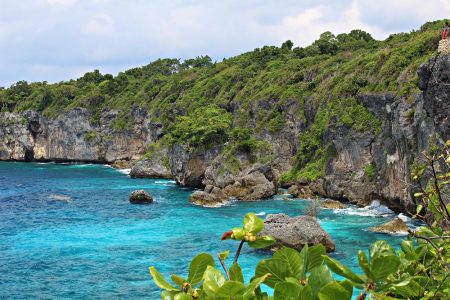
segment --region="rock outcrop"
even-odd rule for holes
[[[150,155],[136,162],[131,169],[130,174],[131,178],[164,178],[169,179],[173,178],[172,174],[169,167],[168,157],[167,153],[167,149],[162,149],[154,152]]]
[[[157,123],[152,123],[150,115],[143,109],[132,109],[131,116],[134,125],[122,129],[116,126],[120,114],[116,111],[102,111],[98,123],[93,121],[93,116],[87,109],[75,108],[60,116],[55,119],[46,118],[34,111],[27,111],[23,113],[0,113],[0,160],[47,161],[72,161],[112,163],[117,160],[135,160],[144,154],[148,145],[156,141],[162,132],[161,125]]]
[[[372,228],[370,229],[374,232],[392,234],[407,234],[409,229],[407,225],[404,221],[399,218],[396,218],[392,220],[378,226]]]
[[[143,190],[137,190],[132,192],[129,198],[129,202],[135,204],[143,204],[152,203],[153,201],[153,197],[148,193]]]
[[[269,235],[275,238],[276,240],[275,248],[279,248],[285,246],[300,250],[307,244],[311,246],[314,245],[321,244],[330,252],[335,250],[335,245],[330,236],[324,231],[315,218],[307,216],[291,217],[284,214],[271,214],[266,217],[264,230],[261,233],[261,235]]]

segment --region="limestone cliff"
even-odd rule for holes
[[[438,143],[450,138],[450,54],[431,58],[432,59],[418,69],[420,93],[412,100],[390,93],[375,93],[359,94],[355,99],[381,121],[381,129],[359,131],[344,124],[328,128],[323,134],[321,144],[332,145],[334,152],[326,163],[323,177],[312,182],[303,179],[289,183],[297,186],[295,194],[302,197],[319,195],[364,204],[376,199],[397,210],[408,210],[415,206],[411,196],[410,179],[411,165],[416,157],[428,147],[431,135],[435,135]],[[130,126],[119,128],[116,124],[119,112],[112,110],[104,110],[96,121],[88,110],[77,107],[54,119],[46,118],[34,111],[0,114],[0,160],[83,161],[111,163],[116,160],[137,160],[147,151],[148,146],[159,140],[165,133],[161,124],[152,121],[151,115],[145,109],[133,108],[131,114]],[[225,151],[226,145],[218,145],[211,148],[188,149],[178,144],[162,151],[168,159],[147,160],[146,164],[155,164],[159,166],[139,166],[139,177],[145,176],[146,169],[150,169],[153,177],[168,177],[168,170],[180,185],[206,188],[204,193],[210,194],[213,190],[217,198],[232,196],[239,199],[252,200],[259,197],[268,197],[276,193],[277,179],[281,173],[288,171],[294,163],[294,158],[299,146],[299,136],[311,127],[317,115],[316,108],[307,97],[302,108],[302,117],[298,116],[298,101],[289,101],[281,108],[286,121],[283,127],[275,133],[263,129],[257,138],[268,142],[264,159],[250,157],[245,153],[234,153],[231,158],[239,163],[239,168],[230,167],[230,154]],[[253,116],[272,105],[270,99],[260,99],[248,108]],[[227,108],[236,120],[242,108],[237,101]],[[202,195],[208,199],[215,197]]]

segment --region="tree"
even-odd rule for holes
[[[294,44],[293,43],[291,40],[288,40],[284,42],[281,47],[284,50],[288,50],[289,52],[292,48]]]
[[[335,55],[339,48],[338,45],[338,41],[335,36],[330,32],[328,31],[321,34],[319,39],[314,42],[313,45],[317,46],[320,50],[320,54],[330,54]]]

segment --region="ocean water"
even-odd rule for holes
[[[133,179],[109,167],[100,165],[73,165],[0,162],[0,299],[159,299],[159,290],[152,281],[147,268],[153,265],[168,277],[173,273],[185,276],[190,259],[201,251],[215,254],[230,249],[233,253],[238,245],[235,241],[220,241],[222,233],[241,224],[243,216],[248,212],[255,212],[263,218],[268,213],[285,213],[291,216],[302,215],[308,200],[288,199],[281,194],[273,199],[254,202],[235,202],[219,208],[205,208],[189,204],[188,199],[191,189],[179,187],[171,180]],[[375,240],[384,239],[398,246],[402,237],[372,233],[368,228],[392,219],[396,215],[376,204],[372,207],[363,209],[352,207],[343,211],[322,210],[319,216],[320,223],[333,239],[336,245],[336,252],[331,255],[358,271],[356,251],[367,248]],[[251,272],[259,259],[271,256],[269,252],[244,249],[239,260],[248,281],[252,276]],[[155,197],[155,203],[151,205],[133,205],[128,202],[128,195],[135,189],[145,189]]]

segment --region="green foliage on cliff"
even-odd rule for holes
[[[169,143],[174,144],[176,143],[185,145],[191,147],[207,147],[214,144],[220,144],[224,142],[228,139],[228,131],[230,130],[232,122],[232,118],[231,114],[220,108],[214,105],[210,105],[203,108],[198,108],[191,113],[185,116],[178,116],[174,124],[170,128],[170,133],[168,136]]]
[[[102,74],[97,70],[87,73],[79,79],[52,84],[45,82],[28,83],[23,80],[6,89],[0,89],[0,110],[5,111],[22,111],[30,109],[41,111],[46,117],[54,117],[75,107],[84,107],[93,112],[92,121],[98,123],[100,112],[104,109],[116,109],[122,112],[113,123],[115,129],[129,128],[132,124],[131,107],[143,107],[149,110],[153,121],[162,123],[172,142],[181,142],[193,145],[228,141],[231,128],[249,128],[257,141],[270,134],[278,134],[287,130],[287,120],[297,119],[304,122],[308,132],[300,137],[297,169],[301,169],[308,162],[316,161],[307,151],[323,148],[329,142],[322,139],[328,127],[344,125],[358,131],[365,131],[380,128],[380,122],[355,99],[358,94],[388,92],[410,99],[418,92],[416,68],[437,50],[440,28],[444,25],[444,21],[426,23],[420,30],[409,33],[395,34],[383,41],[374,40],[368,33],[358,30],[336,35],[326,31],[309,47],[294,47],[291,41],[286,41],[281,47],[267,46],[215,63],[207,55],[183,61],[176,59],[159,59],[145,66],[128,70],[117,75]],[[210,125],[204,116],[212,113],[213,122],[218,122],[210,132],[201,126]]]

